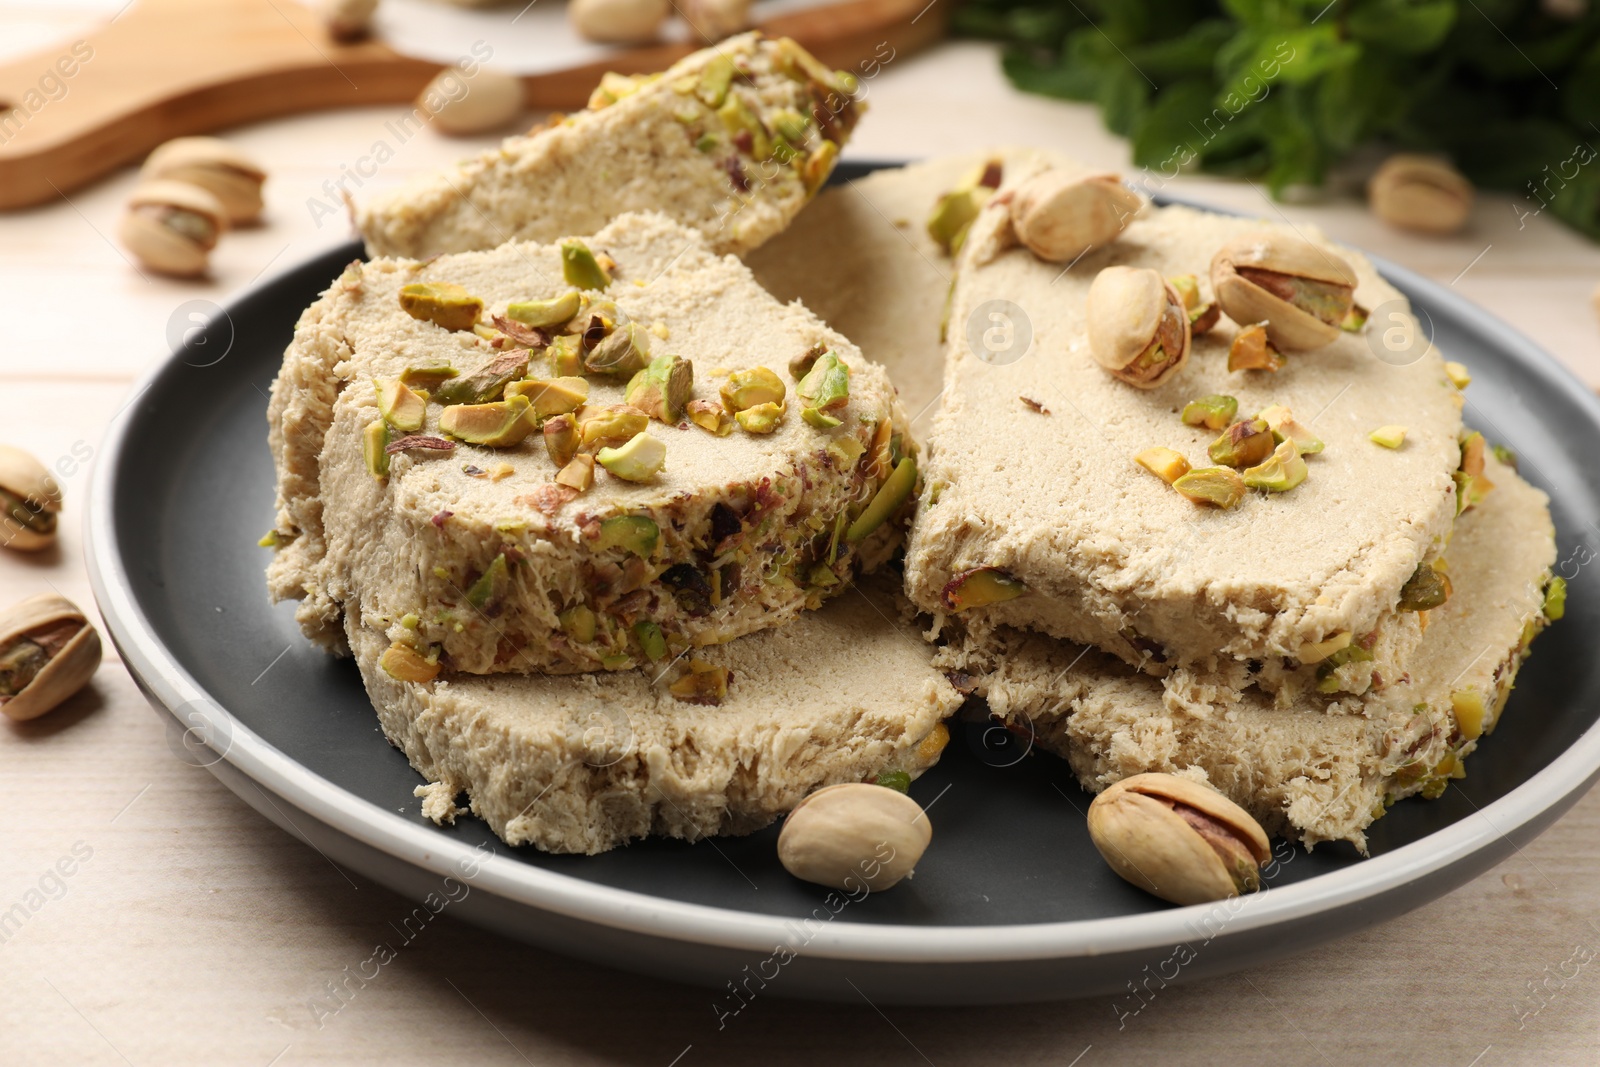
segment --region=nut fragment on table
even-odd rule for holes
[[[167,142],[155,149],[146,160],[139,175],[144,183],[165,180],[186,182],[210,192],[222,205],[231,225],[256,221],[263,210],[262,188],[267,176],[265,170],[249,157],[227,142],[212,137],[182,137]]]
[[[579,34],[589,40],[603,43],[632,44],[647,42],[656,38],[671,12],[670,0],[569,0],[568,19]]]
[[[1335,253],[1303,239],[1275,232],[1258,232],[1241,235],[1223,246],[1214,256],[1211,266],[1211,282],[1218,304],[1238,324],[1263,323],[1269,340],[1280,350],[1310,350],[1330,344],[1342,334],[1341,326],[1352,307],[1357,276],[1349,264]]]
[[[1425,155],[1402,153],[1390,157],[1375,172],[1368,185],[1369,203],[1374,213],[1383,221],[1398,228],[1436,235],[1448,235],[1462,229],[1469,216],[1474,197],[1473,185],[1446,161]]]
[[[515,75],[488,68],[481,68],[471,78],[465,78],[457,69],[446,67],[422,90],[417,104],[433,115],[433,125],[443,133],[455,135],[472,135],[503,128],[522,112],[524,105],[523,86],[520,78]]]
[[[57,515],[63,504],[61,488],[41,463],[25,450],[0,444],[0,546],[25,551],[41,550],[54,543],[57,531]]]
[[[181,277],[199,276],[207,270],[210,253],[227,227],[227,211],[221,201],[209,191],[187,182],[164,179],[139,185],[133,193],[119,229],[119,237],[125,248],[147,267],[160,273]]]
[[[1085,174],[1058,167],[1022,182],[1010,196],[1011,221],[1018,240],[1038,257],[1051,262],[1069,262],[1091,250],[1111,243],[1143,206],[1143,200],[1112,174]]]
[[[1190,322],[1177,291],[1156,270],[1113,266],[1099,272],[1089,290],[1086,308],[1088,342],[1093,359],[1118,379],[1138,388],[1151,389],[1173,376],[1188,359],[1191,341]]]
[[[906,794],[884,786],[867,783],[843,783],[822,788],[805,797],[786,817],[778,842],[779,859],[790,873],[805,881],[850,892],[887,890],[910,875],[931,841],[931,825],[920,805]]]
[[[72,603],[54,594],[39,594],[0,612],[0,710],[15,721],[31,720],[51,711],[83,688],[101,663],[102,647],[98,632]]]
[[[1269,839],[1251,814],[1208,785],[1169,774],[1143,772],[1113,784],[1095,798],[1088,810],[1088,827],[1092,842],[1115,872],[1130,883],[1174,904],[1204,903],[1260,889],[1260,867],[1271,857]]]

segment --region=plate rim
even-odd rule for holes
[[[391,857],[442,877],[476,867],[473,884],[513,903],[612,929],[710,947],[763,953],[794,942],[798,919],[683,901],[601,884],[520,862],[495,850],[491,855],[358,796],[298,763],[241,723],[162,645],[133,594],[116,537],[111,506],[137,404],[130,400],[112,421],[98,455],[83,523],[86,565],[93,594],[125,667],[164,714],[198,702],[210,736],[228,739],[218,759],[309,816]],[[1570,806],[1600,778],[1599,718],[1562,753],[1511,792],[1439,831],[1353,866],[1243,898],[1129,915],[1038,923],[934,926],[903,923],[829,923],[807,935],[803,953],[812,957],[877,964],[983,963],[1080,958],[1163,949],[1187,941],[1220,906],[1230,913],[1223,933],[1229,936],[1304,921],[1378,897],[1449,868],[1503,840],[1516,849],[1515,834],[1547,813]],[[1600,425],[1600,399],[1542,347],[1488,311],[1417,272],[1364,252],[1386,280],[1465,321],[1555,387]],[[225,313],[264,294],[287,276],[345,246],[338,244],[306,257],[230,296]],[[136,400],[184,361],[173,351],[139,379],[130,395]],[[1237,214],[1185,198],[1162,196],[1156,200],[1222,214]],[[880,162],[850,161],[863,169],[904,166],[907,162]]]

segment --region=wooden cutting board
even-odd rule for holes
[[[117,18],[87,38],[0,64],[0,211],[36,205],[68,193],[125,164],[141,160],[156,145],[177,136],[212,132],[242,123],[313,110],[404,102],[414,99],[441,65],[404,56],[376,41],[342,45],[330,39],[311,10],[291,0],[136,0]],[[792,36],[832,67],[856,70],[886,42],[903,56],[942,35],[953,0],[849,0],[773,18],[759,26],[772,36]],[[602,62],[524,77],[528,107],[568,110],[582,107],[603,71],[634,73],[661,70],[693,49],[688,44],[662,44],[617,51]]]

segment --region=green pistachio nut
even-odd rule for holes
[[[570,290],[560,296],[544,300],[513,303],[507,307],[506,317],[527,326],[539,328],[561,326],[573,318],[579,310],[581,295],[577,290]]]
[[[636,323],[628,322],[619,325],[585,353],[583,360],[585,369],[592,373],[622,376],[632,375],[649,365],[650,336],[648,330]]]
[[[582,241],[566,240],[559,245],[565,282],[581,290],[605,290],[613,280],[591,251]]]
[[[637,372],[629,382],[625,395],[626,403],[645,412],[658,421],[675,425],[682,417],[693,390],[693,363],[676,355],[661,355],[652,360],[649,366]]]
[[[386,450],[390,439],[389,425],[381,419],[369,423],[363,431],[362,444],[363,458],[369,472],[374,478],[383,479],[389,474],[390,458]]]
[[[640,432],[623,445],[616,448],[602,448],[596,456],[598,463],[614,476],[627,481],[638,483],[646,482],[653,478],[665,466],[666,444],[644,432]]]
[[[1257,417],[1266,422],[1273,435],[1274,440],[1279,443],[1288,438],[1294,439],[1302,455],[1321,453],[1325,447],[1324,443],[1307,427],[1296,420],[1289,408],[1281,405],[1274,405],[1262,410]]]
[[[996,567],[981,567],[955,576],[941,591],[940,599],[945,609],[956,612],[993,605],[1021,597],[1027,590],[1026,584]]]
[[[414,319],[431,322],[450,331],[471,331],[483,312],[483,301],[471,295],[464,287],[451,283],[411,283],[402,287],[399,296],[400,306]]]
[[[579,413],[580,448],[587,453],[606,447],[619,447],[648,428],[649,415],[624,403],[623,405],[611,405],[596,409],[584,408]]]
[[[655,550],[659,541],[660,532],[658,524],[648,516],[618,515],[604,520],[600,523],[596,546],[598,550],[621,548],[642,558],[647,557]]]
[[[714,109],[719,108],[725,103],[735,72],[732,58],[722,54],[717,54],[710,59],[702,70],[697,84],[694,89],[695,94],[706,106]]]
[[[504,594],[509,583],[509,569],[505,554],[501,552],[484,572],[467,590],[466,599],[472,607],[482,610],[494,605]]]
[[[507,399],[517,396],[526,396],[530,402],[532,415],[538,420],[575,411],[587,401],[589,384],[585,378],[574,376],[565,376],[549,379],[531,379],[512,383],[505,387],[505,395]]]
[[[632,630],[646,657],[652,662],[658,662],[666,656],[667,652],[666,640],[658,624],[649,620],[640,620],[633,625]]]
[[[553,339],[545,352],[550,361],[553,376],[568,377],[581,376],[585,370],[582,358],[582,339],[577,335],[562,335]]]
[[[1407,432],[1407,427],[1400,425],[1388,425],[1375,429],[1369,433],[1369,440],[1382,447],[1390,449],[1398,449],[1403,446]]]
[[[1285,492],[1293,489],[1305,481],[1308,469],[1294,438],[1286,438],[1263,463],[1244,469],[1242,477],[1246,487],[1274,492]]]
[[[534,428],[533,423],[526,417],[531,405],[527,397],[519,395],[506,400],[481,404],[465,404],[448,407],[441,413],[439,425],[443,433],[468,443],[490,447],[511,447],[523,441]]]
[[[786,388],[776,373],[763,366],[732,372],[720,390],[720,396],[728,410],[735,413],[762,404],[775,404],[783,402],[786,396]]]
[[[1413,574],[1401,588],[1397,605],[1400,611],[1424,611],[1442,606],[1452,595],[1452,587],[1448,577],[1429,563],[1418,564]]]
[[[547,451],[554,462],[563,468],[572,461],[580,445],[580,434],[575,416],[569,413],[551,417],[545,421],[542,427],[542,434]]]
[[[577,643],[584,644],[594,641],[597,630],[597,618],[594,611],[585,605],[581,604],[558,614],[558,620],[562,629],[569,639]]]
[[[380,415],[393,428],[404,433],[418,432],[423,428],[426,414],[426,400],[399,380],[375,379],[374,383]]]
[[[1181,420],[1185,425],[1220,430],[1226,428],[1231,424],[1238,410],[1238,402],[1233,396],[1214,394],[1197,399],[1186,404],[1181,413]]]
[[[831,140],[824,139],[819,146],[806,157],[801,170],[802,181],[808,193],[813,194],[826,183],[837,162],[839,154],[838,145]]]
[[[530,352],[520,349],[497,356],[481,369],[471,374],[454,378],[441,385],[432,397],[434,401],[445,406],[461,404],[480,404],[500,398],[508,384],[526,375]]]
[[[926,221],[926,230],[930,237],[947,253],[958,251],[966,232],[993,193],[992,189],[979,186],[968,188],[958,189],[943,195],[937,200]]]
[[[741,427],[749,433],[758,434],[768,434],[776,431],[786,411],[785,404],[774,402],[766,402],[736,412],[734,417]]]
[[[1276,443],[1265,420],[1257,418],[1234,423],[1209,446],[1208,453],[1214,462],[1236,468],[1250,467],[1263,462],[1272,452]]]
[[[901,459],[861,514],[851,523],[845,534],[845,540],[853,544],[861,542],[897,513],[909,498],[915,487],[917,476],[917,465],[915,459],[909,456]]]
[[[1193,502],[1223,509],[1232,508],[1244,498],[1246,487],[1239,473],[1227,467],[1208,467],[1192,470],[1176,479],[1172,484],[1174,489]]]
[[[690,420],[703,429],[717,436],[725,436],[732,432],[735,421],[733,416],[721,405],[713,401],[701,400],[691,400],[685,405],[685,410]]]
[[[831,350],[818,357],[809,371],[796,385],[796,392],[805,402],[802,413],[808,422],[821,427],[837,426],[840,420],[832,417],[814,418],[813,411],[819,415],[846,407],[849,400],[850,373],[847,365]]]
[[[1553,622],[1561,619],[1564,615],[1567,596],[1567,581],[1560,576],[1553,576],[1546,587],[1543,603],[1543,613],[1548,620]]]
[[[445,382],[457,377],[459,372],[454,368],[446,364],[433,364],[415,367],[407,367],[401,374],[399,380],[408,386],[417,389],[431,391],[436,389]]]

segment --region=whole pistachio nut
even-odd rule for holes
[[[581,451],[594,452],[603,447],[619,447],[649,428],[649,416],[644,412],[627,404],[599,406],[586,406],[577,412],[577,422]]]
[[[191,277],[203,274],[208,266],[209,254],[227,227],[227,211],[223,204],[209,191],[190,183],[163,179],[142,184],[134,190],[119,228],[119,237],[125,248],[147,267],[157,272],[180,277]]]
[[[1092,284],[1087,299],[1086,313],[1089,348],[1096,361],[1117,379],[1139,388],[1153,388],[1173,376],[1188,360],[1191,338],[1189,321],[1177,292],[1156,270],[1113,266],[1101,270]]]
[[[1119,877],[1163,899],[1178,905],[1204,903],[1255,891],[1260,888],[1260,867],[1271,857],[1270,844],[1264,831],[1251,815],[1212,787],[1168,774],[1144,772],[1114,783],[1093,800],[1088,811],[1088,830],[1097,849]]]
[[[1334,252],[1297,237],[1273,232],[1254,232],[1230,240],[1214,256],[1211,266],[1212,288],[1223,311],[1238,324],[1263,322],[1269,340],[1280,350],[1307,350],[1323,347],[1340,337],[1342,324],[1352,308],[1357,276],[1348,263]]]
[[[483,300],[471,295],[463,286],[452,283],[419,283],[409,283],[400,289],[399,304],[412,318],[429,322],[451,331],[471,331],[483,312]]]
[[[573,27],[582,37],[595,42],[614,44],[640,44],[654,39],[672,12],[670,0],[571,0],[568,6],[568,18]]]
[[[0,710],[13,720],[28,721],[49,712],[83,688],[101,663],[102,645],[97,631],[73,604],[54,594],[40,594],[17,603],[0,614]]]
[[[720,388],[720,396],[728,410],[735,413],[762,404],[781,404],[786,396],[786,387],[776,373],[763,366],[734,371]]]
[[[1446,235],[1460,230],[1466,223],[1474,198],[1473,185],[1446,161],[1423,155],[1401,153],[1389,157],[1374,174],[1368,185],[1369,202],[1373,211],[1381,220],[1395,227],[1429,234]]]
[[[36,458],[24,450],[0,444],[0,546],[25,551],[41,550],[54,543],[57,532],[57,515],[64,503],[60,486]]]
[[[432,126],[444,133],[462,136],[475,135],[503,128],[523,112],[524,101],[523,83],[517,75],[481,66],[475,74],[465,80],[466,92],[460,91],[463,81],[458,71],[447,67],[434,77],[418,96],[417,107],[433,115]]]
[[[791,874],[805,881],[849,892],[887,890],[910,875],[931,841],[931,825],[921,806],[905,793],[872,783],[842,783],[822,788],[808,795],[786,816],[777,845],[780,861]]]
[[[167,142],[154,150],[146,160],[140,172],[141,181],[175,180],[197,186],[210,192],[223,207],[229,222],[234,225],[251,222],[259,218],[263,208],[262,187],[267,176],[265,171],[249,157],[225,141],[209,137],[182,137]]]
[[[1059,167],[1035,176],[1018,185],[1011,196],[1009,208],[1014,230],[1019,241],[1038,257],[1051,262],[1069,262],[1091,250],[1110,244],[1144,205],[1140,196],[1126,188],[1115,174],[1083,174]]]
[[[378,0],[320,0],[318,7],[324,26],[332,39],[340,43],[354,43],[370,34],[372,18],[378,6]]]
[[[653,418],[666,424],[676,424],[682,416],[693,391],[693,368],[691,362],[676,355],[662,355],[652,360],[649,366],[637,372],[629,382],[625,392],[626,403],[648,413]]]
[[[601,448],[596,457],[597,462],[615,477],[631,482],[647,482],[665,466],[666,452],[665,443],[642,431],[621,446]]]

